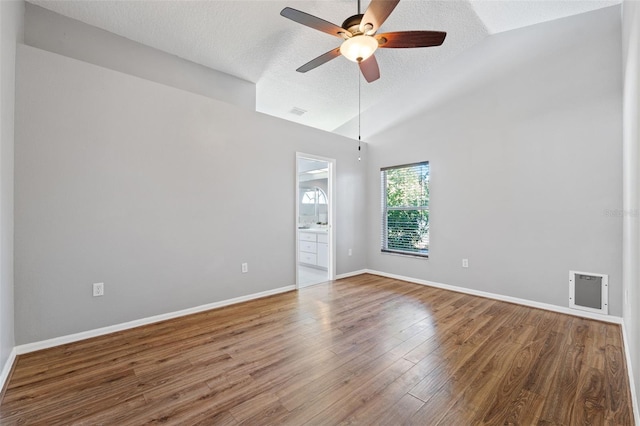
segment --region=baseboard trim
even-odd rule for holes
[[[628,374],[628,379],[629,383],[635,422],[636,425],[640,425],[640,410],[638,404],[638,396],[636,392],[635,383],[633,372],[633,366],[631,360],[631,355],[630,348],[628,344],[628,336],[624,320],[622,323],[622,333],[625,356],[626,365]]]
[[[347,278],[354,276],[360,275],[364,274],[368,272],[368,270],[364,269],[360,270],[359,270],[341,274],[336,275],[335,280],[337,280]]]
[[[363,272],[375,275],[391,278],[423,285],[487,298],[550,311],[574,316],[597,320],[610,323],[619,324],[623,322],[621,317],[600,314],[583,311],[578,311],[565,307],[503,295],[471,289],[414,278],[405,276],[367,269]]]
[[[5,388],[7,384],[13,369],[15,362],[17,354],[15,346],[11,351],[7,360],[4,365],[0,374],[0,402],[4,395]]]
[[[16,346],[12,350],[0,373],[0,396],[3,394],[15,362],[17,355],[32,352],[107,334],[184,316],[265,297],[296,290],[296,285],[291,285],[248,295],[173,312],[140,319],[110,326],[37,342]],[[598,320],[621,325],[623,338],[623,342],[634,415],[635,423],[640,425],[640,414],[634,381],[626,328],[622,317],[608,316],[585,312],[576,312],[564,307],[477,290],[429,281],[406,276],[368,269],[363,269],[342,274],[336,275],[336,280],[359,275],[366,273],[400,280],[422,285],[488,298],[575,316]]]
[[[87,339],[150,324],[218,308],[274,295],[291,291],[296,290],[295,286],[291,285],[235,298],[211,303],[173,312],[162,314],[105,327],[100,328],[41,341],[17,346],[14,348],[14,352],[19,355]]]

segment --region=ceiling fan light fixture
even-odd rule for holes
[[[371,0],[364,14],[360,14],[360,0],[358,0],[358,14],[348,17],[340,26],[304,12],[286,6],[280,13],[284,17],[298,23],[338,38],[342,40],[342,44],[308,62],[295,71],[305,73],[340,56],[344,56],[349,60],[357,63],[361,73],[369,84],[380,78],[380,70],[374,53],[378,47],[383,48],[412,48],[436,46],[442,45],[446,36],[446,32],[440,31],[400,31],[377,34],[378,30],[401,0]]]
[[[378,41],[373,37],[366,35],[358,35],[344,41],[340,48],[340,53],[348,59],[358,63],[367,59],[372,55],[378,47]]]

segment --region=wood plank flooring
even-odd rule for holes
[[[371,275],[362,275],[291,292],[19,356],[0,407],[0,424],[87,425],[103,424],[126,425],[159,424],[264,425],[268,424],[313,425],[357,424],[366,425],[634,425],[620,330],[618,326],[437,289]]]

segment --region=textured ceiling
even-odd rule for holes
[[[260,112],[329,131],[338,129],[358,114],[358,66],[341,57],[305,74],[297,73],[296,68],[339,45],[338,39],[283,18],[278,14],[287,5],[340,25],[345,18],[356,13],[356,0],[282,1],[228,1],[86,0],[78,1],[28,0],[33,3],[61,14],[200,64],[256,83],[256,109]],[[402,0],[379,32],[410,30],[445,30],[448,34],[443,46],[418,49],[380,49],[376,53],[382,77],[373,83],[361,82],[361,111],[388,101],[399,101],[393,97],[410,89],[413,83],[429,78],[430,70],[455,56],[489,35],[618,4],[621,0],[549,0],[539,1],[517,0],[457,0],[435,1]],[[386,115],[390,121],[396,121],[403,115],[410,115],[411,103],[407,102],[407,108],[395,108]],[[308,111],[301,116],[291,113],[293,107]],[[366,8],[368,1],[363,0],[362,9]]]

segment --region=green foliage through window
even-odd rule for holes
[[[428,257],[429,249],[429,162],[423,162],[414,164],[381,169],[382,205],[382,251]]]

